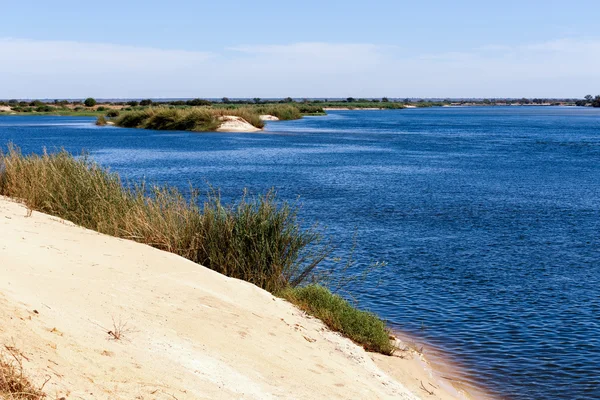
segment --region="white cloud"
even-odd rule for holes
[[[0,40],[0,98],[112,97],[283,97],[288,96],[361,97],[380,96],[405,97],[430,97],[579,96],[600,90],[595,82],[600,82],[600,39],[563,39],[517,46],[492,45],[461,52],[406,54],[401,47],[370,44],[298,43],[286,45],[251,45],[232,47],[219,52],[186,51],[105,44],[58,41],[42,41],[6,38]]]

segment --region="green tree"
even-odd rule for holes
[[[153,104],[153,101],[150,99],[145,99],[141,101],[140,101],[139,105],[142,106],[149,106]]]
[[[383,97],[381,100],[381,101],[386,103],[390,101],[389,100],[387,97]]]
[[[185,103],[190,106],[210,106],[212,103],[209,101],[203,99],[197,98],[195,98],[197,99],[189,100]]]
[[[90,97],[84,100],[84,105],[87,107],[94,107],[97,103],[95,99]]]
[[[229,98],[228,97],[224,97],[221,99],[222,103],[226,104],[230,104],[231,102]]]
[[[294,102],[293,98],[289,97],[286,97],[286,98],[282,100],[286,103],[290,103]]]
[[[135,107],[139,105],[139,103],[140,102],[136,101],[131,100],[133,101],[128,101],[126,104],[132,107]]]
[[[591,95],[587,95],[585,97],[584,95],[584,99],[587,100],[585,101],[589,103],[593,101],[593,96]]]
[[[348,97],[346,100],[346,102],[350,103],[355,102],[355,99],[352,97]]]
[[[257,104],[261,102],[261,99],[259,98],[255,98],[253,99],[254,103],[255,103]]]
[[[592,103],[592,107],[599,108],[600,108],[600,95],[598,95],[593,99]]]

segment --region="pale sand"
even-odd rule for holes
[[[12,111],[11,107],[7,106],[0,106],[0,112],[10,112]]]
[[[22,353],[24,370],[38,385],[50,378],[45,387],[50,398],[87,399],[451,399],[463,398],[443,388],[427,367],[410,352],[400,352],[395,358],[369,353],[347,339],[326,329],[320,321],[306,316],[292,305],[246,282],[226,277],[175,255],[130,241],[111,237],[78,227],[69,222],[37,212],[28,217],[24,206],[0,197],[0,345],[16,346]],[[112,340],[107,331],[115,331],[113,320],[126,324],[122,340]],[[419,387],[421,382],[436,395],[429,395]]]
[[[263,121],[279,121],[279,118],[275,116],[271,115],[260,115],[260,119]]]
[[[378,107],[361,108],[347,107],[324,107],[323,110],[326,111],[332,111],[355,110],[384,110],[384,108]]]
[[[218,129],[217,127],[217,132],[257,132],[262,130],[255,127],[242,118],[237,116],[223,116],[219,118],[222,122]]]

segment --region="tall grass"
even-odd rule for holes
[[[114,119],[115,125],[130,128],[139,128],[161,130],[213,131],[217,129],[222,123],[222,117],[228,115],[241,117],[254,126],[258,128],[264,127],[264,122],[260,120],[259,114],[247,108],[241,108],[232,110],[228,110],[204,107],[179,108],[163,106],[158,107],[151,107],[139,110],[124,112]]]
[[[240,109],[245,109],[253,113],[260,115],[272,115],[281,120],[293,120],[302,118],[302,114],[324,114],[323,108],[319,105],[313,105],[301,103],[273,104],[245,104],[241,105],[237,104],[222,104],[218,103],[213,105],[214,108],[221,109],[235,110]]]
[[[281,120],[293,120],[302,118],[302,114],[299,108],[295,106],[291,105],[265,105],[263,106],[257,106],[255,107],[260,114],[272,115],[276,117]]]
[[[272,192],[256,198],[245,196],[235,204],[224,205],[214,191],[201,201],[197,198],[187,199],[176,188],[140,185],[124,185],[119,176],[106,170],[84,157],[76,159],[65,151],[53,154],[23,156],[17,148],[9,146],[8,153],[0,155],[0,194],[22,200],[29,208],[58,216],[90,229],[114,236],[133,240],[175,253],[229,276],[245,280],[269,291],[276,291],[290,285],[297,285],[310,276],[312,270],[328,255],[328,247],[322,244],[322,237],[316,227],[301,229],[298,222],[296,208],[286,203],[279,203]]]
[[[311,314],[321,319],[333,329],[341,332],[370,350],[390,354],[391,350],[384,323],[371,314],[363,313],[323,288],[302,285],[315,280],[317,267],[332,251],[316,226],[304,229],[300,226],[295,205],[278,202],[273,191],[258,197],[249,197],[245,193],[237,203],[223,204],[217,191],[210,191],[205,198],[193,197],[188,200],[177,188],[124,184],[119,175],[99,166],[84,156],[77,158],[64,151],[53,154],[31,155],[24,156],[16,146],[9,145],[7,153],[0,152],[0,194],[21,200],[28,208],[64,218],[84,227],[106,234],[132,240],[174,253],[226,275],[247,281],[278,295],[282,295]]]

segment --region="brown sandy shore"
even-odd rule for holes
[[[38,385],[49,379],[44,388],[50,399],[306,399],[463,399],[469,397],[453,388],[449,382],[437,377],[422,357],[413,351],[399,351],[393,358],[367,352],[347,339],[326,329],[320,321],[306,316],[292,305],[248,283],[226,277],[175,255],[134,242],[111,237],[78,227],[69,222],[37,212],[29,216],[26,207],[0,196],[0,347],[11,346],[22,352],[24,372]],[[123,334],[118,341],[110,333],[121,329]]]

